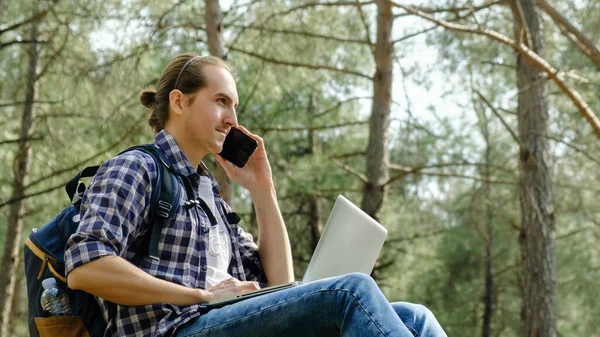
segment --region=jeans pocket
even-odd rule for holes
[[[53,337],[57,336],[66,337],[90,337],[90,336],[80,316],[54,316],[50,317],[35,317],[34,320],[40,337]]]

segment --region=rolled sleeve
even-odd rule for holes
[[[149,207],[145,207],[150,203],[152,185],[151,180],[156,178],[156,164],[150,156],[140,151],[132,151],[120,155],[106,162],[101,166],[84,195],[80,210],[81,218],[77,232],[72,235],[68,241],[65,256],[65,268],[67,274],[75,268],[99,258],[108,255],[124,256],[136,237],[143,231],[148,218]]]
[[[267,285],[267,280],[261,263],[257,245],[256,245],[251,234],[246,232],[240,227],[238,227],[238,245],[240,252],[243,267],[245,274],[246,280],[251,281],[256,281],[263,287]]]

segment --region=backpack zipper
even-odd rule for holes
[[[45,253],[38,247],[33,243],[30,238],[27,238],[25,244],[36,256],[42,260],[42,265],[39,273],[38,274],[38,281],[42,277],[43,271],[47,266],[53,275],[61,281],[66,283],[66,278],[61,275],[61,274],[57,272],[53,265],[52,266],[51,260],[56,260],[50,256]]]

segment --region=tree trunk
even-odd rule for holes
[[[319,197],[317,193],[313,191],[313,193],[307,196],[309,207],[309,222],[308,226],[310,231],[310,241],[309,245],[311,249],[311,252],[314,252],[321,235],[323,228],[323,224],[321,218],[321,210],[319,206]],[[307,138],[308,142],[307,147],[307,155],[314,156],[319,150],[319,140],[317,132],[311,128],[308,132]],[[315,125],[316,112],[313,94],[310,94],[309,104],[306,111],[309,118],[308,121],[308,125]]]
[[[556,278],[555,253],[555,226],[551,172],[546,134],[548,114],[546,98],[547,94],[546,81],[541,70],[517,54],[518,114],[518,125],[520,145],[519,163],[520,173],[521,230],[520,241],[523,275],[522,290],[523,294],[522,315],[523,337],[557,337],[556,322],[555,291]],[[541,22],[532,0],[516,0],[513,4],[517,34],[523,36],[524,43],[528,44],[531,49],[543,57],[543,46]]]
[[[0,0],[0,26],[2,25],[2,21],[4,12],[3,13],[4,7],[4,0]]]
[[[6,336],[14,336],[16,329],[18,325],[14,324],[20,317],[24,317],[28,314],[27,309],[27,300],[25,300],[25,306],[23,309],[23,304],[21,292],[24,281],[25,275],[24,266],[21,262],[18,269],[16,273],[16,279],[13,299],[11,305],[12,308],[10,317],[9,317]]]
[[[387,188],[386,184],[389,178],[389,128],[391,104],[392,80],[394,50],[392,38],[393,15],[391,2],[386,0],[377,0],[377,38],[375,52],[376,71],[373,81],[373,99],[372,110],[369,123],[369,141],[366,153],[367,181],[364,187],[363,199],[360,207],[372,217],[377,220],[382,206],[384,202]]]
[[[205,0],[205,14],[207,39],[210,55],[225,59],[225,54],[222,36],[222,21],[223,15],[219,4],[219,0]],[[233,190],[232,182],[231,181],[222,167],[217,162],[215,165],[215,178],[219,184],[221,197],[232,207],[234,207]]]
[[[222,39],[222,21],[223,15],[219,4],[219,0],[205,0],[205,12],[207,41],[210,54],[223,59],[225,55],[224,47]]]
[[[2,315],[2,327],[0,336],[5,337],[8,333],[17,274],[19,269],[22,241],[22,232],[24,223],[23,216],[25,209],[25,200],[18,200],[25,195],[25,187],[27,183],[30,157],[31,139],[33,128],[34,113],[33,106],[36,94],[35,88],[38,63],[38,48],[37,43],[33,42],[28,47],[28,54],[29,60],[27,78],[25,103],[22,117],[19,146],[17,154],[14,160],[14,178],[11,199],[16,200],[10,207],[2,264],[0,276],[0,311]],[[39,33],[40,20],[32,21],[31,32],[31,41],[37,41]]]
[[[487,236],[485,262],[485,287],[483,300],[484,304],[484,310],[482,332],[482,337],[492,337],[492,332],[491,326],[494,309],[493,301],[494,297],[494,286],[493,263],[493,254],[492,256],[493,240],[492,214],[489,196],[489,184],[486,189],[488,198],[486,201],[487,225]]]
[[[310,237],[310,248],[313,253],[320,238],[323,228],[323,224],[321,218],[321,214],[318,200],[318,196],[316,194],[308,195],[309,201],[309,205]]]
[[[483,115],[483,131],[486,144],[485,160],[486,158],[485,175],[486,182],[484,184],[486,219],[486,226],[485,257],[484,277],[485,281],[483,301],[484,306],[484,310],[482,330],[482,337],[492,337],[492,330],[491,326],[494,309],[493,303],[494,295],[493,255],[494,234],[493,227],[493,215],[491,189],[490,183],[491,177],[490,167],[491,163],[491,146],[489,136],[489,122],[484,110]]]

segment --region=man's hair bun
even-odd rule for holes
[[[156,99],[156,91],[151,89],[145,89],[140,95],[140,102],[145,106],[148,108],[152,109],[155,105]]]

